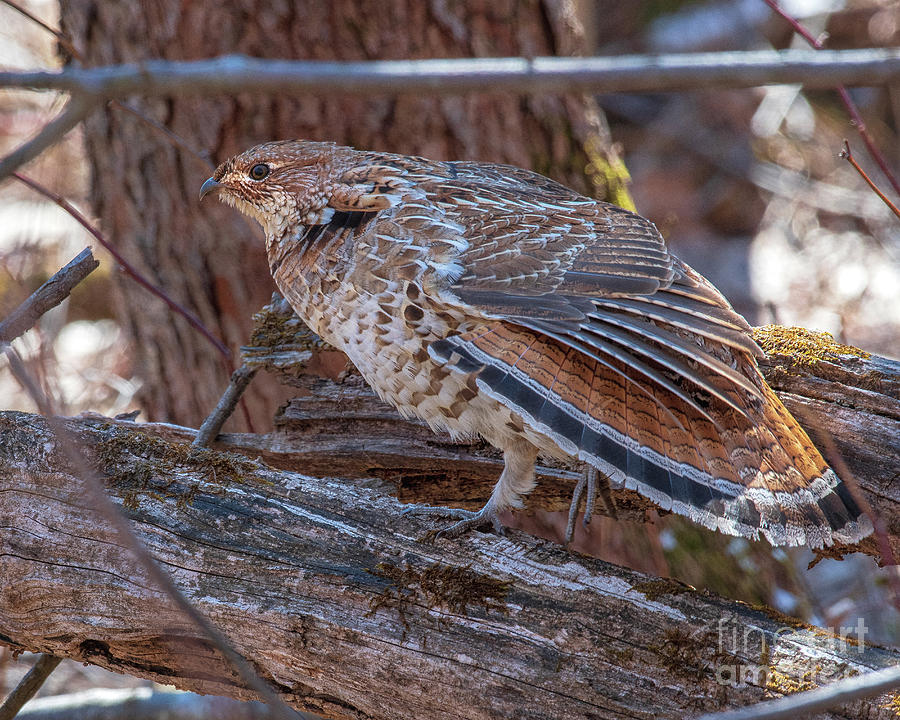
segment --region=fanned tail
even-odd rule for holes
[[[590,356],[536,330],[498,321],[491,325],[492,332],[474,332],[437,341],[430,346],[431,357],[457,372],[476,373],[478,389],[519,413],[528,427],[550,438],[565,454],[589,463],[609,476],[613,483],[636,490],[659,505],[723,533],[758,539],[761,535],[774,545],[809,545],[814,548],[858,541],[870,533],[872,526],[842,482],[828,466],[807,435],[763,379],[753,359],[746,353],[734,353],[732,366],[746,381],[740,385],[705,365],[688,360],[692,376],[705,371],[702,385],[655,363],[651,368],[667,381],[661,385],[616,357],[595,352]],[[745,383],[751,383],[756,392],[746,392]]]

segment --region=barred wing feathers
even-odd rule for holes
[[[480,389],[520,413],[529,425],[552,438],[565,452],[597,467],[617,483],[636,490],[661,505],[714,529],[750,537],[764,536],[775,545],[852,543],[871,532],[871,524],[805,434],[764,381],[753,358],[760,353],[745,321],[708,282],[669,253],[651,222],[624,210],[585,198],[548,179],[517,168],[469,163],[444,163],[407,171],[449,222],[462,226],[467,246],[458,259],[464,271],[449,287],[460,301],[495,319],[491,326],[432,343],[429,351],[434,359],[463,372],[477,371]]]

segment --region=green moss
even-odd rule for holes
[[[753,328],[753,338],[768,355],[786,355],[799,365],[813,366],[822,361],[836,360],[841,356],[852,356],[869,359],[870,354],[857,348],[836,342],[831,334],[826,332],[817,332],[797,327],[785,327],[772,325]]]
[[[195,447],[189,443],[172,443],[136,430],[109,425],[102,428],[108,436],[96,445],[95,453],[98,469],[106,476],[108,484],[120,492],[126,507],[136,507],[141,496],[145,496],[160,500],[175,498],[181,507],[192,502],[201,482],[217,484],[223,491],[233,482],[258,477],[259,464],[236,454]]]
[[[423,569],[413,567],[405,563],[401,566],[382,561],[371,572],[374,576],[388,581],[387,587],[369,603],[369,614],[373,614],[382,607],[396,609],[406,630],[409,626],[405,615],[410,605],[420,604],[432,609],[444,609],[453,614],[468,615],[469,606],[479,606],[486,610],[497,610],[506,611],[505,599],[508,593],[511,583],[474,572],[469,567],[456,567],[437,563]]]
[[[586,172],[595,190],[595,196],[603,199],[627,210],[636,211],[636,207],[628,189],[631,177],[623,161],[616,156],[611,161],[602,150],[599,138],[591,137],[584,145],[584,150],[588,160]]]

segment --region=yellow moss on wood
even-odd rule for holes
[[[604,152],[600,138],[595,136],[588,139],[583,147],[589,161],[585,170],[595,189],[595,195],[623,208],[632,211],[636,211],[636,207],[628,189],[631,177],[624,163],[617,155],[611,157]]]
[[[773,665],[768,668],[766,676],[766,685],[767,689],[785,695],[813,689],[818,686],[814,681],[816,670],[811,670],[806,672],[800,677],[793,677],[782,672]]]
[[[763,613],[780,624],[797,629],[802,628],[814,632],[817,628],[799,619],[785,614],[762,603],[744,603],[739,600],[740,604],[746,605],[755,611]]]
[[[895,693],[890,695],[887,703],[881,706],[882,708],[892,712],[894,717],[900,718],[900,694]]]
[[[811,366],[821,361],[829,361],[838,359],[842,356],[852,356],[869,359],[870,354],[855,347],[838,343],[830,333],[813,331],[798,327],[786,327],[774,325],[753,328],[753,337],[766,354],[787,356],[799,364]]]

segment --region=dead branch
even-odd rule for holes
[[[474,58],[351,62],[264,60],[235,55],[206,60],[179,62],[155,60],[136,64],[88,68],[69,68],[60,72],[0,72],[0,86],[62,91],[93,98],[120,98],[130,95],[152,96],[278,92],[329,94],[390,94],[420,92],[452,94],[489,91],[534,93],[570,91],[611,92],[651,92],[719,88],[752,87],[771,84],[801,84],[809,88],[830,88],[840,84],[871,86],[894,82],[900,74],[900,53],[895,49],[874,48],[827,51],[802,50],[692,53],[652,56],[501,58]]]
[[[385,491],[390,485],[372,479],[320,478],[267,468],[241,456],[190,447],[188,429],[83,418],[66,421],[117,502],[127,508],[138,536],[198,610],[228,632],[230,640],[291,705],[335,718],[548,718],[678,718],[761,700],[766,690],[786,690],[802,682],[818,684],[900,663],[900,654],[859,644],[773,613],[583,557],[517,532],[506,538],[476,533],[457,540],[421,541],[429,524],[400,514],[402,506]],[[254,697],[202,633],[162,596],[106,521],[86,500],[85,486],[60,449],[47,419],[10,411],[0,417],[0,641],[15,649],[52,653],[200,692],[247,698]],[[877,718],[886,699],[857,702],[856,711]],[[347,438],[364,454],[359,438]]]
[[[0,160],[0,180],[2,180],[58,142],[83,120],[93,108],[95,101],[84,94],[78,94],[72,96],[61,113],[45,126],[41,130],[35,137],[21,145]]]
[[[5,699],[0,709],[0,720],[12,720],[41,687],[47,678],[59,664],[62,659],[48,654],[42,654],[34,665],[22,680]]]
[[[23,303],[0,322],[0,344],[10,342],[34,326],[42,315],[65,300],[77,284],[99,266],[99,262],[94,259],[90,248],[85,248],[71,261],[34,292]]]
[[[836,89],[870,155],[874,159],[897,194],[900,194],[900,183],[890,168],[883,154],[875,143],[857,106],[851,97],[844,84],[838,84]],[[820,40],[812,35],[801,23],[782,8],[773,0],[763,0],[776,13],[786,20],[793,30],[806,40],[816,50],[822,51],[824,46]]]
[[[378,477],[392,482],[401,501],[479,509],[503,467],[499,453],[483,443],[460,444],[433,432],[422,422],[404,419],[378,399],[358,375],[349,375],[341,384],[297,374],[297,366],[309,358],[308,342],[291,311],[270,310],[264,317],[269,333],[258,332],[257,343],[269,346],[242,348],[244,362],[282,374],[282,381],[300,387],[300,393],[276,417],[276,431],[269,435],[225,434],[217,447],[258,454],[275,467],[309,474],[358,478]],[[894,556],[900,557],[900,397],[900,363],[837,344],[826,334],[773,326],[755,329],[755,337],[770,355],[762,366],[769,382],[833,465],[845,462],[887,530]],[[538,470],[539,486],[529,497],[530,507],[567,511],[572,491],[580,475],[568,468],[543,466]],[[642,522],[651,503],[634,492],[622,489],[612,492],[619,518]],[[874,537],[855,547],[835,547],[826,552],[836,556],[860,550],[880,559],[881,553]]]

